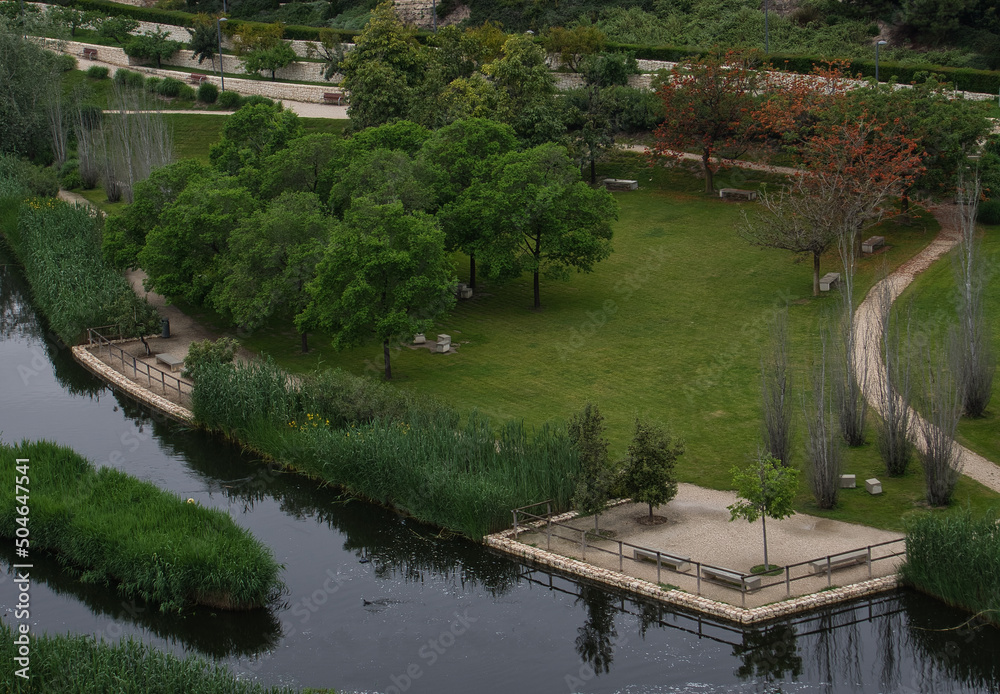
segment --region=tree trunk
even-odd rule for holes
[[[769,570],[766,534],[766,516],[762,515],[763,538],[764,544],[764,563],[765,571]]]
[[[653,505],[651,502],[649,505],[648,503],[649,509],[649,518],[652,519],[653,517]]]
[[[535,269],[533,276],[534,309],[539,310],[540,308],[540,293],[539,270]]]
[[[307,332],[303,331],[301,334],[301,349],[302,353],[306,353],[309,351],[307,337]]]
[[[593,150],[591,150],[590,159],[590,165],[591,183],[594,184],[596,183],[595,156],[594,158]]]
[[[714,193],[714,176],[710,166],[710,153],[707,149],[703,151],[702,162],[705,177],[706,187],[705,192],[710,195]]]
[[[389,340],[387,339],[383,341],[384,362],[385,380],[391,380],[391,372],[390,355]]]
[[[595,531],[594,529],[595,534],[599,534],[599,514],[595,514],[594,518],[595,522]]]
[[[901,199],[901,213],[906,214],[909,209],[909,187],[903,193]]]
[[[475,289],[476,285],[476,267],[475,254],[470,252],[470,261],[469,284],[469,288]]]
[[[813,254],[813,296],[818,296],[820,292],[819,282],[820,274],[819,276],[820,268],[820,254],[814,251]]]

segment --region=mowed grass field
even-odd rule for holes
[[[793,397],[797,423],[796,466],[804,463],[802,406],[809,366],[818,352],[820,323],[837,302],[834,296],[811,297],[811,263],[784,251],[751,248],[734,232],[742,206],[703,195],[701,182],[685,173],[646,168],[638,156],[622,154],[604,165],[602,174],[641,179],[640,191],[615,194],[622,208],[615,227],[614,254],[589,274],[576,274],[568,281],[542,281],[542,311],[532,311],[530,276],[503,286],[482,286],[473,300],[463,301],[439,320],[431,335],[447,332],[460,347],[457,354],[439,355],[402,345],[392,352],[394,380],[399,387],[446,401],[463,413],[476,409],[497,420],[521,419],[530,424],[567,419],[589,401],[598,404],[606,418],[614,456],[623,455],[637,416],[662,421],[687,445],[678,467],[681,480],[721,489],[731,488],[731,468],[748,460],[757,450],[760,429],[759,358],[773,313],[788,306],[796,393]],[[382,346],[373,344],[337,353],[323,335],[313,335],[310,354],[301,354],[294,332],[288,324],[242,338],[247,347],[269,354],[292,372],[335,366],[379,379],[382,368]],[[916,461],[907,477],[884,481],[885,495],[871,498],[863,489],[845,491],[840,508],[822,515],[900,530],[902,514],[923,506],[923,478]],[[857,282],[857,302],[879,277],[913,256],[933,238],[939,227],[931,215],[922,212],[908,223],[885,223],[878,233],[886,235],[888,249],[861,262]],[[861,479],[884,475],[871,430],[868,446],[847,451],[846,470]],[[964,479],[956,496],[978,508],[1000,503],[1000,496]],[[798,509],[817,513],[805,483],[797,503]],[[823,258],[823,271],[838,270],[839,260],[834,251]],[[465,279],[468,264],[464,256],[455,256],[459,277]],[[755,186],[762,181],[739,175],[741,187]]]

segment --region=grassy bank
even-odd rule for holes
[[[0,444],[0,468],[11,483],[0,492],[0,536],[13,539],[16,530],[15,509],[24,502],[15,503],[13,480],[26,472],[15,469],[17,458],[29,458],[30,500],[30,551],[50,551],[83,581],[115,583],[123,596],[159,603],[161,610],[179,611],[186,605],[197,604],[226,609],[249,609],[267,604],[280,592],[279,567],[268,549],[233,522],[227,514],[199,506],[111,468],[98,469],[70,449],[46,442],[24,443],[14,446]]]
[[[975,514],[967,510],[947,516],[921,516],[911,519],[907,526],[907,558],[900,572],[904,581],[916,588],[950,604],[970,611],[1000,625],[1000,522],[995,511],[984,514]]]
[[[579,465],[578,457],[571,451],[564,426],[546,424],[530,429],[514,419],[493,426],[489,420],[472,413],[462,424],[450,409],[394,390],[382,384],[336,371],[325,371],[294,382],[270,361],[242,366],[206,367],[196,381],[192,407],[197,421],[302,472],[321,478],[372,500],[402,510],[418,518],[476,539],[510,525],[510,509],[552,498],[558,510],[567,510]]]
[[[5,664],[0,686],[4,692],[34,692],[88,694],[175,694],[180,691],[189,694],[291,694],[294,690],[284,687],[268,687],[238,679],[227,670],[193,656],[181,659],[130,639],[114,644],[95,642],[91,637],[66,635],[30,637],[30,681],[15,676],[17,649],[14,630],[5,622],[0,624],[0,656]]]

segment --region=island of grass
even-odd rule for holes
[[[124,597],[158,603],[162,611],[179,611],[196,604],[219,609],[243,610],[259,608],[273,601],[284,587],[279,578],[281,568],[267,548],[222,511],[207,509],[112,468],[96,469],[90,462],[70,449],[40,440],[12,445],[0,443],[0,468],[9,483],[0,495],[0,537],[13,538],[17,535],[19,507],[28,506],[29,553],[44,551],[53,554],[71,571],[79,574],[81,580],[115,585]],[[15,480],[29,491],[18,490],[19,498],[15,498]]]

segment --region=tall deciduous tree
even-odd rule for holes
[[[168,60],[184,46],[181,42],[169,40],[170,33],[164,30],[149,30],[140,35],[132,36],[124,46],[124,52],[130,57],[155,60],[156,67],[160,68],[163,60]]]
[[[0,90],[0,152],[10,152],[31,156],[46,148],[47,129],[46,124],[45,99],[48,94],[50,79],[42,77],[54,72],[53,55],[0,23],[0,82],[3,86]]]
[[[614,468],[608,456],[608,442],[605,435],[604,418],[595,404],[587,403],[582,411],[571,418],[568,429],[571,444],[580,456],[581,466],[572,501],[575,508],[581,513],[594,515],[596,532],[598,529],[599,516],[606,509],[614,481]]]
[[[756,461],[745,468],[733,468],[732,472],[738,498],[737,502],[728,507],[731,513],[731,521],[742,518],[753,524],[759,517],[762,521],[765,571],[769,568],[766,532],[766,518],[779,520],[794,514],[792,506],[798,483],[798,471],[784,466],[779,460],[767,455],[759,455]]]
[[[719,166],[711,161],[714,155],[733,160],[744,153],[751,143],[758,126],[752,115],[756,93],[762,82],[756,53],[731,51],[725,54],[714,52],[704,57],[678,63],[669,73],[658,91],[665,110],[666,118],[655,132],[656,140],[653,150],[656,155],[676,161],[681,153],[694,150],[700,154],[706,183],[706,194],[714,191],[714,174]]]
[[[485,232],[473,250],[486,262],[488,275],[501,280],[517,276],[525,271],[533,273],[534,309],[540,309],[540,276],[543,272],[557,278],[566,277],[571,269],[586,273],[611,253],[612,222],[617,218],[617,204],[608,191],[592,189],[580,180],[579,171],[569,159],[564,148],[549,143],[523,152],[512,152],[500,158],[489,180],[472,185],[457,203],[456,214],[470,223],[478,223]]]
[[[222,279],[210,295],[212,303],[221,311],[231,316],[236,324],[251,330],[261,327],[273,316],[294,317],[306,307],[309,298],[305,288],[312,279],[329,237],[331,220],[323,215],[321,203],[315,194],[304,192],[285,192],[275,199],[265,208],[245,218],[231,233],[228,240],[228,251],[223,259]],[[300,332],[302,352],[308,352],[307,333]]]
[[[289,141],[301,136],[302,126],[297,115],[279,104],[250,104],[243,107],[227,118],[222,130],[220,141],[210,147],[209,158],[214,167],[223,173],[246,176],[245,168],[250,167],[259,168],[263,159],[284,148]]]
[[[295,321],[301,332],[315,326],[333,334],[333,345],[339,349],[359,344],[374,338],[383,344],[385,377],[391,380],[390,341],[430,329],[435,317],[455,304],[453,271],[444,249],[444,234],[429,215],[421,213],[407,214],[400,203],[382,205],[366,204],[352,205],[343,222],[334,227],[328,248],[317,269],[317,276],[309,286],[310,303]]]
[[[637,419],[634,436],[628,447],[624,464],[623,481],[624,490],[634,501],[649,504],[649,521],[653,521],[653,508],[667,503],[675,497],[678,489],[674,468],[678,457],[683,454],[684,448],[682,443],[673,439],[662,427]]]

